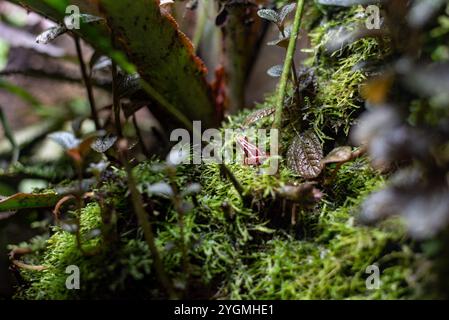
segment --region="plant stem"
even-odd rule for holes
[[[81,71],[83,79],[84,84],[86,88],[91,109],[91,112],[92,118],[95,124],[96,130],[100,130],[101,128],[96,108],[94,96],[90,78],[87,73],[86,66],[84,62],[79,36],[75,35],[74,38],[77,53]]]
[[[146,146],[143,138],[142,133],[138,125],[137,118],[136,120],[136,115],[135,113],[132,115],[132,119],[133,123],[140,146],[143,154],[148,158],[152,157]]]
[[[291,71],[293,59],[296,47],[297,38],[298,36],[301,23],[304,6],[304,0],[298,0],[297,5],[294,21],[293,27],[288,47],[283,70],[279,86],[277,98],[276,103],[276,110],[274,123],[272,128],[280,129],[281,125],[282,117],[283,110],[284,100],[286,93],[288,79]]]
[[[172,284],[165,271],[164,266],[155,242],[155,239],[151,224],[148,220],[148,215],[144,208],[141,196],[137,188],[130,164],[129,164],[127,151],[128,147],[128,144],[126,140],[122,139],[119,143],[119,151],[121,156],[121,160],[127,174],[128,182],[128,186],[131,196],[134,209],[144,233],[145,238],[150,250],[154,263],[154,267],[160,283],[164,288],[170,299],[176,299],[177,297]]]
[[[112,60],[112,75],[113,83],[112,87],[113,95],[113,103],[114,117],[116,129],[116,133],[119,138],[122,138],[122,133],[120,117],[120,99],[118,89],[117,67],[116,63]]]

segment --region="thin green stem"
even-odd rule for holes
[[[144,233],[144,236],[149,247],[154,262],[154,266],[158,279],[158,280],[165,290],[170,299],[176,299],[177,295],[174,289],[173,285],[164,268],[163,262],[155,242],[155,236],[153,232],[151,223],[148,219],[148,215],[145,210],[142,198],[138,190],[131,166],[129,162],[127,150],[128,148],[128,143],[124,140],[120,140],[119,145],[120,157],[127,174],[128,182],[128,186],[131,196],[133,207]]]
[[[304,0],[298,0],[297,5],[293,26],[287,51],[286,57],[280,82],[278,92],[276,103],[276,110],[274,123],[272,128],[280,129],[281,125],[283,110],[284,100],[285,98],[288,80],[292,69],[292,65],[293,59],[295,52],[297,39],[301,23],[303,11],[304,11]]]

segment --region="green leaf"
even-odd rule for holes
[[[81,36],[97,50],[110,56],[126,73],[135,73],[137,70],[144,81],[143,88],[164,109],[174,116],[187,127],[191,124],[191,120],[201,120],[204,127],[210,127],[216,125],[214,102],[210,89],[205,77],[207,71],[202,62],[194,53],[194,49],[190,41],[180,30],[173,18],[166,13],[162,14],[157,1],[129,0],[101,0],[97,1],[77,0],[8,0],[42,14],[60,23],[64,20],[66,6],[71,5],[78,5],[82,13],[102,17],[107,20],[108,28],[101,24],[83,24],[79,30],[72,30]],[[167,120],[167,116],[159,115],[161,121]],[[113,47],[111,41],[112,37],[116,42]]]
[[[13,211],[23,209],[42,208],[55,206],[59,200],[62,196],[58,194],[54,193],[28,194],[26,193],[19,193],[4,199],[0,200],[0,212]]]

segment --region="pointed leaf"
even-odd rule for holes
[[[343,147],[338,147],[332,150],[321,162],[322,164],[335,163],[339,163],[346,162],[350,160],[352,155],[352,148],[348,146],[341,146]]]
[[[257,11],[258,16],[264,19],[272,22],[277,24],[281,21],[280,18],[280,17],[277,12],[271,9],[262,9]]]
[[[294,11],[296,7],[296,3],[291,3],[286,5],[282,8],[280,13],[279,14],[280,23],[282,24],[287,16],[292,12]]]
[[[259,110],[256,111],[249,115],[244,122],[245,126],[247,126],[256,122],[265,117],[267,117],[273,115],[275,112],[275,107],[270,107],[272,108],[267,108]]]
[[[40,44],[47,44],[68,31],[66,27],[62,25],[58,25],[56,26],[51,28],[47,30],[42,33],[36,38],[36,42]]]
[[[91,148],[95,151],[99,153],[103,153],[105,152],[112,147],[117,140],[117,137],[115,136],[102,136],[104,137],[99,137],[91,144]]]
[[[321,161],[323,157],[322,147],[318,138],[314,132],[309,130],[294,139],[287,152],[287,163],[290,168],[305,179],[312,179],[317,177],[321,172],[323,168]]]
[[[276,65],[267,70],[267,74],[272,77],[277,78],[281,76],[283,71],[283,65]]]

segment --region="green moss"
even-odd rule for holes
[[[190,182],[199,182],[202,187],[200,194],[182,198],[186,208],[184,220],[184,242],[188,250],[189,267],[187,274],[182,265],[181,228],[178,215],[171,200],[161,196],[149,196],[145,191],[148,185],[170,180],[161,168],[161,160],[153,159],[139,165],[133,170],[152,222],[157,245],[166,270],[178,291],[188,298],[276,299],[390,299],[415,297],[420,289],[417,273],[425,259],[412,250],[400,221],[391,220],[373,229],[356,224],[359,207],[366,195],[384,186],[384,177],[371,168],[367,159],[361,158],[344,164],[332,179],[333,165],[324,172],[325,179],[316,184],[325,196],[318,204],[299,208],[297,226],[273,223],[283,216],[284,199],[279,199],[276,189],[287,183],[299,183],[303,180],[290,172],[282,162],[278,175],[261,175],[260,168],[233,163],[228,167],[252,201],[248,205],[216,164],[178,166],[173,181],[182,192]],[[32,257],[33,263],[46,265],[48,269],[42,272],[22,271],[23,276],[30,285],[19,290],[18,298],[45,299],[93,298],[164,298],[153,272],[151,255],[132,210],[124,170],[114,167],[104,178],[96,193],[101,200],[115,210],[118,242],[106,244],[102,236],[87,240],[92,230],[102,228],[102,211],[99,204],[92,202],[83,209],[81,216],[83,246],[86,251],[99,250],[95,255],[85,256],[79,249],[74,235],[57,228],[41,250]],[[315,68],[318,84],[316,95],[307,97],[307,108],[302,111],[307,125],[313,128],[323,140],[328,138],[332,144],[338,139],[347,143],[347,133],[362,105],[358,92],[359,85],[366,79],[364,73],[353,68],[360,63],[387,54],[375,40],[360,40],[331,56],[327,56],[323,51],[327,33],[333,27],[357,22],[356,14],[360,8],[328,13],[329,19],[310,32],[315,55],[306,63]],[[81,290],[67,290],[65,268],[71,264],[79,265],[81,273]],[[381,287],[377,290],[367,290],[365,267],[377,263],[381,272]],[[244,122],[250,111],[246,110],[224,122],[223,128],[244,128]],[[254,128],[270,128],[273,117],[267,117],[254,124]],[[286,129],[282,136],[284,149],[296,132]],[[256,108],[272,107],[273,97],[268,97],[265,103]],[[315,6],[309,15],[316,16],[317,11]]]

